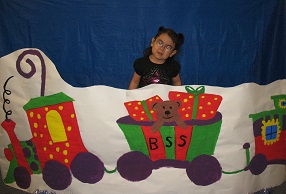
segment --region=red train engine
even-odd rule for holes
[[[14,132],[15,123],[11,120],[7,120],[2,123],[3,128],[7,131],[11,141],[11,146],[8,146],[5,153],[8,161],[16,160],[10,163],[10,173],[7,173],[6,181],[11,182],[15,180],[18,186],[22,188],[28,188],[30,185],[30,175],[34,173],[38,174],[42,173],[44,182],[53,189],[62,190],[68,187],[71,183],[72,179],[72,175],[79,180],[86,183],[95,183],[102,179],[104,172],[104,165],[98,157],[87,151],[81,139],[76,116],[73,104],[73,99],[62,93],[40,97],[32,99],[24,106],[29,122],[33,138],[28,143],[20,142],[17,138]],[[23,145],[31,145],[30,153],[33,153],[33,159],[29,159],[32,154],[25,154]],[[38,165],[36,169],[31,167]]]

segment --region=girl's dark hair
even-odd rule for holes
[[[160,35],[165,33],[169,35],[169,36],[175,44],[175,46],[174,50],[177,50],[177,54],[181,46],[184,42],[184,35],[182,33],[178,33],[178,34],[173,30],[169,28],[165,28],[162,26],[160,27],[159,27],[158,31],[155,37],[154,36],[155,41],[159,35],[160,37]],[[144,51],[144,56],[148,56],[152,54],[152,48],[151,46],[147,48]]]

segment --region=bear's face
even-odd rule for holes
[[[165,101],[161,102],[155,103],[153,105],[153,109],[157,114],[157,119],[160,120],[164,120],[165,122],[169,122],[174,121],[180,117],[179,112],[178,114],[178,109],[180,106],[180,102],[170,101]]]

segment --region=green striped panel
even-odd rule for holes
[[[121,124],[118,123],[119,126],[123,132],[126,138],[128,143],[131,150],[135,151],[139,151],[146,155],[150,157],[147,145],[145,139],[144,135],[140,126],[139,125],[135,125]]]
[[[165,146],[166,156],[167,159],[175,159],[175,133],[174,126],[163,126],[160,128],[160,132]]]
[[[213,155],[221,128],[222,121],[220,121],[210,125],[200,126],[194,126],[193,129],[191,142],[187,154],[187,161],[191,161],[196,157],[203,154],[209,155]]]

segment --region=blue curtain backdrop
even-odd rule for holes
[[[55,0],[0,0],[0,57],[22,48],[32,47],[42,50],[53,62],[64,80],[74,86],[84,87],[94,85],[106,85],[118,88],[127,89],[133,73],[133,62],[136,58],[141,57],[144,49],[150,45],[151,39],[156,33],[159,26],[164,26],[185,34],[185,42],[180,53],[177,57],[182,66],[181,76],[184,85],[206,85],[227,87],[249,82],[253,82],[264,85],[279,79],[286,79],[286,0],[280,0],[140,0],[65,0],[61,1]]]

